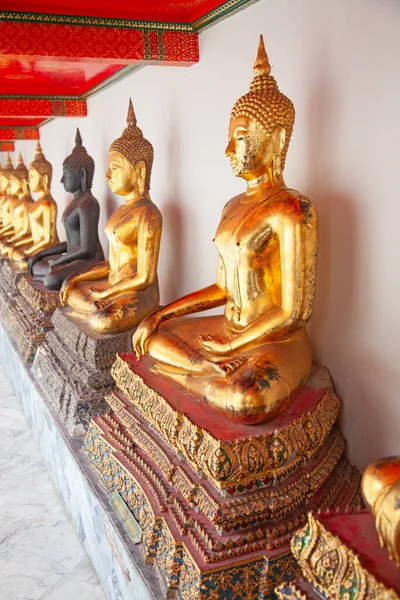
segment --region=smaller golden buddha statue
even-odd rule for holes
[[[13,235],[5,240],[0,240],[0,253],[4,256],[8,256],[15,243],[30,233],[30,223],[29,218],[30,210],[34,201],[30,194],[28,179],[29,174],[20,152],[17,166],[13,171],[10,177],[10,194],[16,198],[10,202],[10,208],[12,216],[13,231]]]
[[[2,192],[1,204],[0,208],[1,214],[0,238],[8,236],[13,233],[12,212],[11,207],[12,201],[16,198],[11,195],[10,189],[11,181],[11,174],[15,171],[11,159],[10,154],[8,153],[6,165],[3,169],[0,178],[0,188]]]
[[[138,358],[147,352],[155,362],[155,370],[207,403],[211,408],[238,423],[259,423],[268,420],[285,410],[292,400],[294,391],[306,383],[311,369],[312,359],[306,328],[313,307],[317,254],[317,215],[311,202],[297,191],[286,187],[282,174],[294,122],[295,111],[292,102],[279,91],[276,81],[270,74],[270,66],[261,37],[250,91],[237,101],[231,113],[228,144],[226,149],[234,174],[247,181],[247,190],[230,200],[225,206],[216,234],[215,241],[219,255],[219,268],[216,282],[157,310],[139,325],[132,342]],[[181,317],[225,305],[224,315],[189,318]]]
[[[400,456],[385,458],[377,461],[368,466],[363,475],[361,484],[361,488],[365,503],[367,507],[374,515],[376,522],[376,526],[381,545],[388,548],[390,558],[396,561],[398,568],[400,568]]]
[[[159,305],[159,291],[157,273],[157,268],[162,225],[161,213],[151,200],[149,195],[151,171],[153,160],[153,148],[149,141],[144,138],[142,132],[138,126],[131,101],[130,101],[127,122],[127,127],[119,138],[110,145],[109,165],[106,178],[113,192],[124,197],[124,203],[110,217],[105,229],[109,242],[109,260],[98,263],[69,276],[64,282],[61,289],[61,300],[64,305],[70,307],[72,316],[84,321],[95,334],[116,334],[132,328]]]
[[[38,195],[38,199],[31,208],[29,216],[30,226],[30,233],[14,243],[9,255],[13,263],[13,268],[20,272],[26,272],[30,256],[59,241],[56,228],[57,212],[57,204],[51,195],[50,190],[52,175],[52,166],[50,162],[46,160],[39,142],[38,142],[34,161],[29,165],[29,185],[31,192],[36,192]]]

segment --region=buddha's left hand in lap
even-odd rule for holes
[[[103,300],[109,297],[110,295],[110,290],[103,290],[93,287],[92,286],[89,290],[94,300]]]
[[[212,355],[217,355],[218,357],[225,356],[229,356],[233,354],[233,351],[229,340],[225,340],[219,339],[211,335],[202,335],[198,337],[199,342],[204,350],[206,350],[210,355],[210,360],[212,360]]]

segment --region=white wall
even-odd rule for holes
[[[148,67],[90,100],[87,119],[59,119],[41,129],[43,150],[54,166],[53,194],[63,210],[67,196],[59,183],[62,161],[72,148],[77,124],[80,128],[84,142],[96,162],[94,193],[102,204],[101,230],[119,200],[112,196],[104,180],[109,145],[124,129],[129,95],[134,101],[138,122],[156,150],[151,192],[165,219],[159,270],[163,303],[213,281],[216,268],[216,252],[212,240],[223,204],[244,185],[233,177],[224,154],[230,110],[235,100],[249,89],[259,33],[263,33],[272,68],[281,90],[292,99],[298,113],[287,164],[286,183],[309,196],[317,205],[320,217],[320,257],[316,305],[310,329],[316,358],[330,368],[337,390],[343,401],[342,420],[349,443],[351,457],[360,468],[377,457],[400,452],[400,372],[399,363],[400,313],[398,309],[400,296],[399,233],[400,209],[398,171],[400,132],[400,4],[395,0],[263,0],[200,35],[200,63],[190,68]],[[27,161],[33,159],[34,143],[19,144]]]

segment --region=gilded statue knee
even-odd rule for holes
[[[88,319],[88,323],[92,331],[97,334],[102,335],[112,333],[117,333],[116,321],[115,320],[115,315],[112,314],[112,311],[99,310],[98,312],[94,312]]]
[[[276,416],[284,410],[289,402],[290,396],[290,391],[286,382],[279,378],[268,381],[252,376],[247,378],[245,373],[239,377],[237,381],[228,387],[226,394],[226,405],[225,409],[231,420],[238,422],[255,424],[263,422]]]

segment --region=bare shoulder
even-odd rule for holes
[[[157,206],[151,201],[146,201],[142,203],[141,208],[140,206],[141,215],[145,220],[154,223],[152,224],[157,224],[162,225],[162,216],[161,212]]]
[[[277,201],[285,212],[293,218],[300,220],[307,225],[311,225],[317,223],[317,213],[314,204],[305,196],[296,190],[290,189],[285,189],[277,196]]]
[[[241,198],[242,198],[243,194],[240,194],[230,199],[225,205],[222,211],[222,218],[225,218],[228,213],[233,210],[234,210]]]

